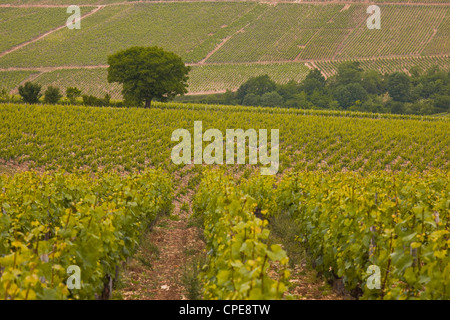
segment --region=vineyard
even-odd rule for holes
[[[326,6],[319,11],[314,5],[295,6],[287,4],[280,4],[274,7],[266,7],[260,16],[247,27],[232,38],[207,60],[207,62],[223,62],[228,61],[233,62],[293,60],[301,51],[299,46],[305,45],[317,29],[341,9],[341,6],[335,5]]]
[[[65,23],[66,17],[61,13],[65,13],[65,10],[60,8],[50,8],[46,9],[40,8],[0,8],[0,24],[1,28],[0,35],[0,53],[12,47],[41,34],[51,29],[59,26]],[[82,13],[83,15],[85,10],[89,10],[87,8],[83,8]]]
[[[427,40],[433,35],[433,31],[439,27],[446,15],[448,8],[444,7],[407,7],[383,6],[383,26],[378,33],[371,33],[364,24],[355,30],[342,44],[342,48],[337,55],[338,58],[345,58],[383,56],[420,55]],[[441,53],[448,52],[450,48],[445,48]],[[417,22],[420,16],[420,23]]]
[[[44,87],[49,86],[53,86],[63,88],[74,86],[82,90],[82,94],[87,94],[102,97],[106,94],[108,94],[114,99],[122,99],[121,88],[117,83],[109,83],[106,81],[107,75],[107,69],[103,68],[100,69],[65,69],[52,71],[43,73],[36,78],[34,81]]]
[[[447,0],[307,0],[265,1],[191,0],[145,1],[97,0],[0,0],[0,300],[306,300],[450,300],[450,119],[446,110],[450,47],[450,7]],[[122,85],[107,82],[108,55],[131,46],[156,46],[175,53],[190,67],[188,92],[201,102],[204,95],[236,90],[251,77],[269,75],[278,91],[255,94],[249,90],[238,102],[237,93],[220,95],[242,104],[251,94],[262,101],[269,96],[296,102],[295,108],[265,107],[152,101],[151,108],[124,107],[117,101],[95,107],[68,104],[68,98],[58,100],[65,105],[19,103],[18,87],[30,81],[45,88],[56,86],[64,96],[68,87],[77,87],[83,95],[122,100]],[[373,77],[359,71],[350,79],[351,65],[335,76],[342,62],[357,61],[363,70],[377,70],[384,74],[421,72],[437,66],[443,71],[405,79],[415,100],[402,93],[401,75]],[[366,87],[380,89],[371,102],[374,108],[357,108],[370,99],[353,99],[354,105],[342,105],[339,92],[357,93],[358,86],[367,94]],[[81,29],[65,28],[68,4],[81,6]],[[367,29],[368,5],[377,3],[381,10],[381,29]],[[244,150],[244,164],[209,164],[207,156],[234,160],[238,150]],[[270,151],[270,167],[275,147],[279,152],[276,175],[261,175]],[[184,128],[183,142],[190,147],[182,150],[174,132]],[[366,113],[348,110],[376,110],[393,102],[386,113]],[[173,158],[176,151],[191,160],[177,165]],[[202,121],[200,140],[193,124]],[[306,85],[276,86],[305,80]],[[204,162],[193,164],[200,149]],[[393,114],[397,103],[407,111]],[[235,129],[236,138],[228,139],[229,129]],[[255,131],[259,145],[251,143]],[[425,112],[412,112],[420,106]],[[236,134],[242,128],[243,138]]]
[[[363,298],[408,299],[449,299],[448,287],[450,278],[448,247],[449,243],[449,178],[448,171],[423,174],[410,174],[402,173],[394,175],[382,172],[362,176],[351,173],[342,173],[330,176],[326,174],[296,173],[289,176],[279,184],[276,193],[277,204],[299,224],[301,229],[299,240],[307,246],[315,260],[316,267],[330,277],[343,278],[348,290],[360,290],[364,292]],[[381,271],[381,282],[378,290],[367,290],[363,284],[368,276],[366,271],[370,265],[377,265]]]
[[[7,71],[0,71],[0,77],[2,80],[2,89],[6,89],[8,91],[12,91],[17,85],[18,84],[27,79],[31,76],[37,75],[38,73],[39,72],[31,71],[13,71],[15,72]]]
[[[0,261],[1,268],[0,295],[3,299],[92,299],[103,290],[105,277],[113,277],[116,273],[116,268],[132,254],[143,232],[159,214],[170,209],[171,201],[171,183],[167,176],[159,172],[150,172],[137,176],[130,176],[123,178],[113,174],[106,174],[93,178],[88,174],[48,174],[39,176],[29,171],[10,178],[5,176],[0,180],[2,209],[0,228],[1,232]],[[84,287],[75,293],[69,291],[62,281],[66,278],[66,265],[78,265],[83,271]]]
[[[289,257],[283,248],[270,240],[272,217],[287,215],[298,227],[298,243],[306,248],[315,268],[328,279],[341,281],[346,290],[364,299],[448,299],[450,279],[448,247],[449,221],[449,123],[446,118],[401,116],[264,108],[164,104],[160,103],[151,110],[77,107],[1,105],[0,158],[7,163],[18,163],[35,170],[0,176],[1,264],[0,297],[7,299],[90,299],[102,297],[110,290],[122,265],[135,252],[145,230],[152,226],[160,214],[171,211],[175,179],[183,166],[171,163],[172,131],[178,128],[192,129],[194,120],[202,119],[204,128],[280,128],[280,176],[262,176],[249,166],[215,168],[197,167],[198,190],[192,195],[192,216],[202,220],[207,254],[205,267],[199,275],[204,299],[276,299],[289,297],[290,280]],[[64,282],[66,265],[78,265],[83,271],[82,290],[69,290]],[[382,287],[376,290],[366,289],[367,269],[371,264],[380,267]],[[161,167],[165,170],[148,170],[147,167]],[[237,178],[232,172],[241,172]]]
[[[0,129],[0,158],[7,161],[14,160],[38,168],[55,169],[60,168],[70,170],[87,167],[96,170],[101,168],[127,171],[142,170],[146,167],[163,164],[173,171],[176,167],[170,162],[171,134],[176,128],[186,128],[192,131],[194,121],[202,118],[204,130],[211,127],[224,131],[228,128],[279,128],[281,137],[280,162],[283,169],[291,167],[297,170],[320,168],[324,170],[352,170],[365,172],[390,169],[396,171],[405,169],[423,171],[430,167],[449,169],[448,145],[450,145],[448,131],[450,123],[445,119],[428,117],[429,121],[420,121],[421,117],[413,117],[417,120],[395,120],[375,118],[361,118],[351,113],[354,118],[345,117],[343,112],[312,111],[305,116],[303,110],[280,109],[279,113],[272,108],[255,109],[246,107],[183,105],[173,104],[154,104],[162,109],[151,110],[133,109],[95,109],[71,106],[63,107],[2,105],[0,119],[4,125]],[[149,133],[148,128],[154,128]]]
[[[189,56],[197,56],[197,61],[201,60],[202,55],[195,54],[195,50],[205,51],[204,45],[207,51],[212,50],[209,38],[226,26],[250,10],[256,4],[236,3],[213,3],[206,5],[201,3],[187,4],[182,3],[164,4],[141,4],[105,7],[82,21],[83,27],[79,30],[62,29],[37,42],[31,44],[20,50],[5,56],[0,61],[0,67],[11,67],[64,66],[105,65],[108,55],[131,46],[144,46],[157,45],[174,52],[184,57]],[[60,8],[62,15],[67,18],[64,8]],[[35,59],[27,59],[31,55]],[[172,23],[175,19],[176,24]]]
[[[232,213],[232,217],[223,220],[238,227],[239,232],[245,231],[245,212],[253,211],[257,208],[269,216],[287,214],[300,226],[298,241],[307,247],[314,261],[315,267],[331,279],[343,279],[346,290],[360,293],[364,299],[449,299],[448,289],[450,277],[448,247],[449,223],[449,172],[432,172],[425,174],[389,174],[385,172],[363,175],[352,173],[340,173],[333,175],[314,172],[295,172],[287,175],[277,183],[270,177],[253,177],[240,180],[240,188],[233,187],[232,183],[223,178],[224,172],[206,172],[194,204],[195,211],[205,214],[205,233],[209,235],[207,227],[215,226],[213,239],[220,238],[219,227],[207,221],[220,213],[222,217]],[[211,258],[212,268],[218,275],[204,275],[209,279],[218,279],[218,285],[208,284],[206,290],[211,286],[216,294],[236,294],[243,291],[235,283],[233,288],[229,269],[236,276],[242,270],[239,255],[226,247],[236,243],[236,251],[246,239],[253,237],[248,230],[245,237],[236,232],[225,241],[212,242],[226,244],[219,250],[213,247]],[[281,265],[286,265],[288,259],[282,249],[275,246],[270,248],[274,251],[264,252],[268,247],[259,245],[258,240],[252,239],[245,248],[259,247],[264,251],[258,255],[261,259],[254,270],[250,298],[261,298],[258,294],[265,289],[267,298],[280,292],[269,289],[272,282],[259,279],[264,274],[257,268],[264,268],[265,257],[280,259]],[[380,268],[382,281],[376,290],[370,290],[364,285],[370,274],[366,271],[374,264]],[[280,290],[284,290],[284,285],[290,274],[282,269],[274,284]],[[261,225],[260,237],[264,237],[267,220],[256,219],[256,226]],[[266,287],[261,289],[261,283],[266,283]]]
[[[215,65],[209,64],[198,66],[194,66],[190,72],[189,87],[190,92],[195,93],[197,92],[208,91],[212,92],[230,90],[237,90],[239,86],[251,77],[268,74],[275,82],[282,84],[292,80],[299,82],[305,78],[310,70],[303,64],[294,62],[288,63],[252,64],[247,64]]]
[[[64,91],[67,86],[76,86],[83,89],[84,93],[102,96],[107,93],[116,99],[122,98],[116,87],[107,83],[105,73],[107,56],[119,50],[132,46],[158,45],[181,56],[185,62],[193,66],[188,93],[208,93],[235,90],[250,77],[266,73],[281,84],[291,79],[298,81],[305,79],[306,67],[312,68],[317,67],[326,75],[334,74],[335,65],[343,61],[357,60],[371,68],[376,68],[380,71],[396,71],[407,72],[410,65],[416,62],[424,68],[437,64],[444,70],[448,70],[448,55],[450,51],[448,36],[450,11],[445,2],[421,2],[417,5],[395,5],[406,1],[378,1],[382,14],[382,29],[370,30],[366,27],[367,5],[358,2],[342,4],[324,1],[308,3],[294,3],[284,2],[273,5],[256,1],[209,1],[161,3],[140,3],[108,1],[81,1],[82,26],[80,30],[73,30],[63,27],[68,16],[64,1],[29,1],[25,3],[40,5],[61,5],[57,8],[0,7],[1,30],[0,67],[0,88],[15,94],[22,80],[10,81],[15,77],[6,72],[28,71],[42,73],[36,80],[45,87],[55,85]],[[30,73],[29,80],[34,80],[36,75]]]

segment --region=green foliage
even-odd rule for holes
[[[268,106],[273,107],[282,106],[283,104],[283,99],[281,95],[277,92],[275,91],[271,91],[273,92],[268,92],[264,93],[261,97],[261,106]]]
[[[260,105],[261,100],[259,95],[257,95],[253,93],[247,93],[242,101],[242,105],[249,106],[256,106]]]
[[[61,93],[60,92],[59,88],[55,87],[49,86],[44,93],[44,102],[50,104],[55,104],[63,97]]]
[[[267,227],[267,220],[261,220],[253,214],[256,204],[255,200],[235,186],[230,178],[225,176],[223,172],[212,171],[204,174],[199,190],[194,199],[194,214],[203,218],[205,228],[204,232],[208,251],[208,260],[200,276],[204,283],[204,289],[203,298],[208,299],[259,300],[266,299],[280,299],[286,289],[289,272],[287,268],[289,259],[283,249],[278,244],[271,244],[267,242],[270,232]],[[276,279],[269,278],[267,271],[272,261],[279,263],[280,268]]]
[[[414,77],[410,77],[403,73],[398,72],[388,75],[382,75],[374,70],[363,71],[358,62],[346,62],[339,65],[337,74],[326,80],[318,69],[313,69],[300,84],[292,80],[285,84],[275,85],[276,89],[272,91],[267,91],[275,86],[267,75],[251,78],[241,86],[235,94],[235,99],[232,99],[232,93],[228,92],[228,100],[236,103],[240,101],[242,105],[280,106],[284,107],[309,109],[313,108],[326,109],[341,109],[379,113],[390,112],[396,114],[420,114],[425,115],[444,112],[448,109],[446,102],[446,93],[450,88],[450,74],[440,69],[437,65],[430,68],[424,73],[416,71]],[[383,98],[387,87],[393,101]],[[218,97],[210,101],[214,103],[222,103],[224,102]],[[208,103],[209,99],[203,97],[203,102]],[[405,106],[403,102],[411,102]],[[265,92],[262,96],[259,92]]]
[[[278,128],[280,133],[280,171],[292,166],[297,169],[316,168],[333,171],[342,169],[367,172],[386,169],[397,170],[404,169],[421,171],[431,167],[447,170],[449,166],[446,151],[450,143],[448,118],[318,110],[305,110],[274,108],[166,103],[155,102],[155,109],[86,108],[82,106],[63,107],[52,106],[1,104],[0,109],[0,159],[26,162],[30,168],[44,168],[50,170],[61,167],[69,171],[82,167],[114,169],[126,172],[142,170],[150,165],[157,166],[163,165],[169,170],[174,170],[178,167],[171,162],[171,150],[176,143],[171,141],[172,132],[179,128],[192,129],[195,120],[203,120],[203,131],[213,127],[223,132],[231,128],[255,129]]]
[[[69,100],[71,104],[75,104],[77,99],[77,98],[81,96],[81,90],[80,90],[76,87],[67,87],[66,90],[66,96]]]
[[[236,95],[238,100],[243,104],[244,99],[247,95],[252,94],[256,96],[261,96],[266,93],[272,92],[272,91],[276,90],[276,85],[274,81],[270,79],[269,75],[261,75],[263,76],[252,77],[242,84],[237,91]]]
[[[360,63],[357,61],[351,61],[347,62],[344,62],[338,66],[336,78],[336,84],[337,86],[342,85],[348,85],[352,83],[359,83],[362,77],[362,74],[363,70],[360,66]]]
[[[449,239],[449,203],[447,195],[449,191],[449,172],[432,171],[425,174],[400,173],[395,175],[384,172],[375,172],[366,176],[351,173],[325,174],[296,172],[282,179],[276,191],[276,202],[279,206],[279,211],[289,214],[297,223],[300,228],[299,241],[304,244],[315,261],[316,269],[328,276],[343,279],[346,289],[351,290],[359,286],[363,291],[363,299],[449,299],[450,271],[450,257],[448,253]],[[381,288],[370,290],[364,285],[369,275],[365,272],[370,265],[377,265],[381,270]]]
[[[22,98],[25,103],[29,103],[31,104],[38,103],[40,98],[42,94],[40,93],[41,87],[40,85],[27,81],[24,85],[19,86],[18,91]]]
[[[362,75],[361,84],[368,94],[371,94],[380,95],[386,92],[386,85],[384,77],[378,72],[375,70],[368,70],[362,73]]]
[[[325,78],[321,73],[319,69],[312,69],[301,84],[301,89],[310,95],[316,90],[321,90],[324,88],[325,84]]]
[[[144,231],[155,218],[158,213],[170,210],[172,195],[172,187],[169,177],[160,171],[149,171],[138,175],[130,175],[125,177],[112,173],[103,173],[94,177],[86,173],[79,172],[68,175],[62,172],[39,175],[34,172],[18,173],[11,177],[4,175],[0,177],[0,186],[3,191],[0,195],[2,205],[0,219],[0,232],[2,239],[0,246],[0,296],[5,299],[93,299],[102,292],[106,275],[115,275],[115,267],[132,255]],[[81,272],[81,290],[68,290],[66,283],[68,277],[66,269],[71,265],[77,265]]]
[[[156,98],[161,101],[165,101],[173,99],[177,95],[187,93],[187,83],[190,67],[185,65],[181,58],[174,53],[165,51],[161,48],[157,47],[133,47],[108,56],[108,82],[118,82],[123,84],[123,88],[122,93],[126,102],[133,104],[140,105],[144,100],[146,108],[150,107],[151,101]]]
[[[365,89],[358,83],[351,83],[347,85],[341,85],[336,88],[334,95],[339,104],[342,108],[346,109],[350,106],[357,101],[365,101],[367,97],[367,93]]]
[[[3,102],[9,102],[11,99],[10,95],[9,95],[7,90],[4,88],[3,87],[0,91],[0,101]]]
[[[397,72],[388,76],[387,90],[391,98],[395,101],[405,102],[410,100],[411,84],[410,78],[404,73]]]
[[[90,95],[84,95],[82,96],[83,102],[84,105],[89,106],[108,106],[110,103],[110,97],[107,93],[103,99]]]

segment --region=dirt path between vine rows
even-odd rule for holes
[[[192,211],[190,203],[195,190],[187,190],[188,183],[193,174],[189,172],[183,176],[176,172],[174,180],[178,182],[173,203],[174,208],[171,215],[160,218],[153,230],[147,234],[143,240],[140,248],[131,260],[123,275],[123,288],[119,289],[121,297],[126,300],[187,300],[186,288],[183,284],[183,275],[192,258],[203,251],[205,245],[198,235],[202,232],[197,226],[189,224],[189,217]]]
[[[203,229],[197,224],[193,223],[189,218],[192,213],[192,200],[197,187],[189,184],[190,179],[194,178],[197,173],[190,171],[193,166],[187,166],[187,170],[182,174],[178,172],[174,174],[174,179],[178,182],[173,203],[174,208],[171,215],[160,218],[156,225],[144,238],[137,253],[132,257],[122,274],[120,284],[113,298],[128,300],[189,300],[193,293],[190,294],[190,284],[186,282],[187,271],[192,271],[192,261],[200,256],[205,255],[205,244],[202,237]],[[338,294],[318,275],[316,271],[306,266],[305,261],[295,258],[292,247],[297,248],[296,242],[292,240],[290,236],[279,238],[279,235],[290,231],[283,228],[281,232],[277,232],[273,239],[283,247],[288,246],[287,254],[291,254],[295,264],[289,267],[290,272],[289,285],[284,297],[291,295],[294,299],[305,300],[339,300],[348,298]],[[278,279],[278,266],[275,262],[269,270],[269,276],[274,279]],[[190,273],[190,281],[195,281],[200,284]],[[200,294],[195,299],[202,299]],[[200,286],[197,293],[201,294]]]

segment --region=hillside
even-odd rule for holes
[[[3,30],[0,34],[0,87],[16,93],[18,85],[28,80],[34,80],[44,86],[53,85],[64,89],[68,86],[78,86],[84,93],[102,96],[107,92],[114,98],[121,98],[119,87],[106,83],[106,60],[108,55],[133,45],[159,45],[178,54],[192,67],[189,93],[223,92],[227,89],[235,90],[251,76],[269,74],[276,82],[285,83],[291,79],[302,81],[310,68],[319,67],[326,77],[334,73],[339,62],[350,60],[362,61],[362,68],[375,68],[384,72],[400,71],[407,72],[411,66],[418,65],[425,69],[436,64],[446,71],[449,67],[450,42],[448,35],[450,24],[450,6],[443,1],[373,1],[380,5],[382,26],[380,30],[369,30],[366,25],[368,4],[355,1],[273,2],[206,1],[202,2],[176,1],[140,3],[109,1],[81,1],[81,30],[64,28],[67,4],[63,1],[41,0],[0,5],[0,24]]]

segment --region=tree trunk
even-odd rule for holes
[[[151,106],[151,99],[147,99],[149,100],[145,100],[145,108],[150,108]]]

